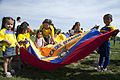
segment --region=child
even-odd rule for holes
[[[12,77],[11,73],[9,72],[8,71],[8,66],[9,66],[12,59],[12,57],[16,55],[16,51],[15,53],[16,49],[16,44],[19,48],[20,46],[17,42],[14,32],[14,30],[15,24],[14,26],[15,22],[14,19],[10,17],[4,17],[2,23],[2,27],[0,31],[0,36],[2,36],[2,38],[0,38],[0,42],[1,40],[3,44],[1,45],[3,45],[2,49],[4,62],[3,65],[4,75],[7,77]]]
[[[26,48],[30,45],[29,44],[27,41],[31,38],[30,37],[29,33],[27,33],[28,26],[29,26],[27,22],[23,22],[20,26],[19,28],[19,32],[17,38],[17,40],[22,47]]]
[[[100,71],[106,71],[107,69],[107,67],[110,61],[110,41],[108,40],[106,41],[99,47],[98,52],[100,55],[99,59],[98,66],[97,70]],[[109,24],[112,22],[112,15],[111,14],[107,14],[105,15],[104,15],[103,19],[105,26],[102,28],[101,28],[100,32],[104,34],[105,33],[110,31],[115,30],[115,28]]]
[[[83,32],[80,27],[80,22],[77,22],[73,25],[72,30],[74,30],[74,34],[82,33]]]
[[[42,31],[40,30],[38,30],[36,35],[35,44],[37,48],[44,47],[44,41],[45,43],[43,36],[42,35]]]
[[[53,22],[49,19],[45,19],[40,27],[40,31],[41,29],[43,33],[42,34],[44,38],[44,40],[45,40],[47,44],[52,44],[50,43],[54,44],[55,43],[54,36],[54,32],[55,34],[53,25],[51,25],[52,23]]]

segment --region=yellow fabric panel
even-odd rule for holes
[[[53,56],[55,57],[49,57],[41,60],[48,62],[50,62],[50,60],[53,60],[59,57],[57,56]]]
[[[66,36],[64,34],[60,34],[55,37],[55,41],[58,43],[62,41],[66,40]]]
[[[80,33],[83,33],[83,30],[80,29]]]
[[[52,54],[55,56],[49,57],[46,58],[45,56],[49,54],[52,49],[53,49],[55,45],[52,45],[50,44],[41,49],[37,49],[33,42],[30,40],[31,47],[33,48],[38,58],[43,60],[44,61],[50,62],[48,61],[53,60],[56,58],[58,58],[57,54],[68,45],[69,47],[71,47],[81,38],[86,34],[88,33],[86,32],[87,33],[82,33],[81,36],[76,37],[73,39],[71,39],[72,37],[68,39],[69,41],[65,44],[61,43],[62,46],[55,51],[54,53],[57,51],[56,55]],[[45,50],[45,54],[41,52],[43,51],[41,50]],[[77,36],[76,34],[75,36]],[[73,35],[73,37],[74,37],[74,36]],[[67,39],[66,38],[66,40],[67,40]],[[69,40],[70,39],[72,40]],[[56,43],[56,45],[57,45],[57,44]],[[71,45],[69,45],[69,44],[70,44]]]
[[[85,32],[83,33],[77,34],[68,38],[64,41],[57,44],[55,46],[59,44],[60,45],[61,45],[59,48],[55,49],[55,48],[51,50],[55,50],[54,51],[52,56],[55,56],[59,54],[60,52],[60,54],[66,50],[68,50],[78,41],[85,35],[89,32]],[[78,37],[78,35],[79,35],[79,36]],[[76,37],[75,38],[75,36],[76,36]],[[65,48],[65,49],[64,50],[64,48]]]
[[[43,57],[45,56],[42,56],[40,51],[38,50],[40,49],[37,49],[34,43],[30,40],[29,39],[30,43],[30,44],[34,50],[36,54],[39,58]]]

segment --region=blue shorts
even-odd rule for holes
[[[16,48],[14,47],[6,47],[5,51],[3,53],[3,57],[11,57],[16,55]]]

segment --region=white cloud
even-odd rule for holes
[[[103,15],[107,13],[111,13],[113,15],[114,19],[114,20],[113,24],[119,27],[116,27],[120,29],[120,23],[119,25],[120,18],[119,20],[120,14],[119,15],[120,10],[119,7],[120,7],[119,3],[120,1],[118,0],[111,0],[107,1],[103,0],[97,1],[99,0],[87,0],[89,1],[81,0],[63,0],[65,1],[57,0],[41,0],[37,1],[29,0],[21,0],[23,1],[17,0],[12,1],[10,0],[2,0],[2,2],[0,4],[0,18],[2,18],[4,16],[12,16],[15,18],[18,16],[20,16],[24,19],[28,21],[33,27],[31,28],[35,28],[37,29],[42,21],[46,18],[48,18],[52,19],[55,24],[58,28],[60,28],[64,31],[66,31],[71,28],[72,28],[72,25],[76,22],[74,21],[79,21],[84,29],[87,30],[89,29],[96,24],[102,25],[101,26],[101,27],[104,25],[102,21],[102,19]]]

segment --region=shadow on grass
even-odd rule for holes
[[[20,71],[19,70],[16,76],[17,77],[25,78],[35,80],[94,80],[92,79],[97,80],[103,80],[101,79],[108,80],[119,80],[120,78],[120,73],[114,73],[116,74],[111,73],[97,72],[95,70],[91,70],[85,69],[87,70],[79,68],[73,69],[74,68],[62,67],[64,68],[60,68],[56,70],[52,71],[45,71],[34,68],[25,69],[25,68]]]
[[[96,61],[94,60],[86,60],[88,61],[80,62],[82,63],[80,64],[93,66],[97,65]],[[120,66],[120,60],[110,60],[110,65]]]
[[[32,67],[28,68],[24,67],[23,69],[19,70],[16,71],[16,77],[15,76],[16,80],[18,79],[16,78],[19,78],[18,80],[22,79],[27,80],[25,79],[30,80],[28,79],[33,80],[103,80],[101,79],[106,80],[118,80],[120,79],[120,75],[119,77],[120,73],[118,72],[111,73],[109,72],[97,72],[93,69],[90,69],[82,67],[82,68],[79,66],[77,66],[77,67],[73,69],[73,67],[63,67],[53,71],[45,71]],[[80,64],[86,66],[92,66],[92,68],[95,63],[95,60],[84,60],[86,61],[81,61]],[[111,65],[116,66],[116,65],[119,66],[120,64],[120,60],[111,60]],[[2,66],[2,62],[0,60],[0,66]],[[1,60],[2,60],[1,56],[0,59]]]
[[[111,64],[116,66],[120,66],[120,60],[111,60],[110,63]]]

